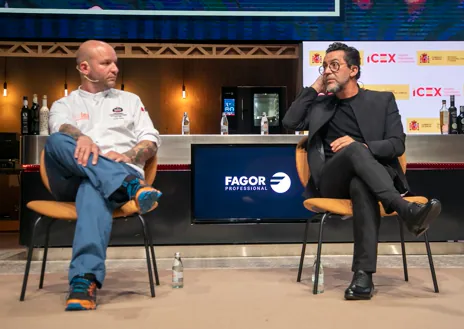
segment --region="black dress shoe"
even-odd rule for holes
[[[402,216],[403,220],[404,220],[409,231],[418,237],[425,233],[428,229],[431,222],[437,218],[441,212],[441,202],[435,199],[431,199],[428,203],[424,205],[415,203],[412,203],[409,205],[407,213]]]
[[[374,290],[374,285],[371,277],[365,271],[359,270],[354,273],[352,281],[349,287],[345,291],[345,299],[350,300],[369,300],[372,298]]]

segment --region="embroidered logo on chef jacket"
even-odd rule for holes
[[[109,116],[115,120],[122,119],[127,115],[121,107],[117,107],[112,110],[113,113],[109,114],[111,115]]]
[[[89,120],[89,114],[87,113],[82,112],[78,115],[73,117],[74,120],[77,121],[85,120]]]

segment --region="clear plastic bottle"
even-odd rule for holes
[[[220,124],[220,129],[221,135],[228,135],[228,121],[227,117],[225,113],[223,113],[222,116]]]
[[[184,112],[184,114],[182,120],[182,135],[189,135],[190,133],[190,121],[187,112]]]
[[[320,265],[320,269],[319,270],[317,292],[319,294],[324,292],[324,271],[323,266],[321,261]],[[315,278],[316,268],[316,260],[313,265],[312,283],[313,283],[312,287],[314,287]]]
[[[268,135],[269,133],[269,129],[268,120],[267,116],[265,112],[264,111],[261,120],[261,135]]]
[[[180,252],[176,252],[175,255],[172,268],[172,287],[175,288],[183,288],[184,283],[183,280],[183,274],[184,270],[182,261],[180,256]]]

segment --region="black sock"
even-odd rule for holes
[[[92,282],[95,282],[97,286],[97,288],[101,289],[102,285],[101,284],[96,278],[96,276],[92,273],[86,273],[84,276],[84,278]]]
[[[128,193],[128,190],[127,185],[132,181],[137,179],[137,177],[133,175],[128,175],[125,179],[122,184],[117,190],[113,192],[109,198],[111,200],[116,202],[117,203],[124,203],[130,201],[130,197]]]

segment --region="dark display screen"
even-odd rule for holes
[[[304,208],[303,203],[304,199],[302,195],[304,189],[297,174],[295,162],[295,145],[272,145],[260,144],[248,145],[238,144],[230,145],[192,144],[192,195],[193,217],[194,222],[222,221],[231,222],[256,221],[301,221],[312,217],[313,213]]]

